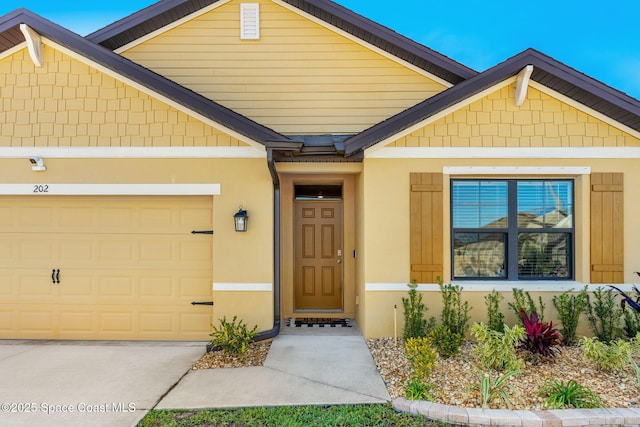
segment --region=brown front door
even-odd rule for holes
[[[294,270],[295,310],[343,310],[342,261],[342,201],[295,201],[295,265]]]

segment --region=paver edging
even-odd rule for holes
[[[484,410],[477,408],[467,408],[421,401],[412,401],[401,397],[393,400],[393,406],[396,411],[422,415],[430,419],[449,423],[455,425],[485,426],[508,425],[527,427],[560,427],[598,425],[602,426],[637,425],[640,410],[636,408],[604,408],[585,410],[568,409],[564,410],[535,411],[519,410],[496,410],[490,409]],[[462,422],[466,417],[467,423]]]

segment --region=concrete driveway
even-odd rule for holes
[[[205,342],[93,342],[0,340],[0,426],[31,426],[35,425],[58,426],[135,426],[144,416],[190,369],[192,364],[205,353]]]

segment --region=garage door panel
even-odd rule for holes
[[[193,235],[190,231],[212,229],[212,200],[211,196],[195,197],[47,197],[0,197],[0,301],[0,338],[93,339],[145,339],[208,340],[213,314],[213,306],[191,305],[192,301],[212,301],[212,235]],[[52,270],[59,270],[60,283],[52,283]]]

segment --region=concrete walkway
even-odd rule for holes
[[[388,402],[390,398],[364,340],[357,328],[306,328],[300,329],[283,326],[281,334],[273,340],[265,365],[260,367],[190,371],[157,405],[156,409],[199,408],[217,408],[288,405],[382,403]]]

